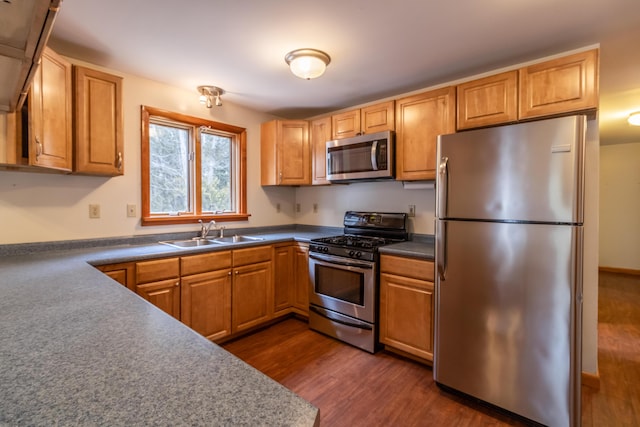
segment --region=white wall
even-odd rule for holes
[[[301,187],[296,190],[296,202],[300,204],[301,209],[296,218],[297,223],[302,224],[334,226],[343,227],[343,216],[346,210],[356,210],[390,212],[408,212],[410,204],[416,206],[416,217],[409,219],[409,231],[422,234],[434,234],[435,194],[434,189],[418,189],[404,190],[401,182],[367,182],[363,183],[353,183],[346,185],[335,185],[319,187]],[[318,213],[313,213],[313,204],[318,204]]]
[[[295,222],[294,200],[296,191],[292,188],[264,188],[260,186],[260,123],[274,118],[224,101],[224,106],[208,109],[199,104],[197,90],[187,91],[156,82],[71,60],[98,69],[124,76],[123,106],[124,118],[125,176],[111,178],[0,171],[0,244],[126,236],[167,232],[197,230],[196,224],[189,225],[142,227],[139,220],[141,206],[140,159],[140,106],[145,105],[240,126],[247,129],[248,209],[252,216],[248,222],[226,223],[227,228],[289,224]],[[88,219],[88,204],[101,204],[101,219]],[[126,204],[137,204],[138,218],[126,218]],[[0,116],[0,146],[5,146],[4,117]],[[276,203],[281,203],[281,213],[276,212]]]
[[[600,148],[601,167],[600,172],[600,243],[599,266],[606,267],[640,270],[640,142],[628,144],[605,145]]]

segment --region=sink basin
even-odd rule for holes
[[[179,248],[190,248],[210,245],[214,245],[218,243],[212,240],[202,239],[188,239],[186,240],[165,241],[159,242],[159,243]]]
[[[233,236],[229,236],[216,238],[212,239],[213,242],[220,243],[236,243],[247,242],[260,241],[264,240],[263,238],[255,237],[240,235],[235,235]]]

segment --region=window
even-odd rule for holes
[[[230,221],[247,220],[246,197],[246,130],[239,127],[142,106],[142,225],[153,225],[190,223],[202,220]]]

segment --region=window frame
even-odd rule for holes
[[[250,215],[247,211],[247,190],[246,141],[246,129],[236,126],[142,105],[141,110],[141,181],[142,197],[141,222],[142,226],[168,225],[196,223],[200,220],[207,222],[213,220],[217,222],[234,221],[247,221]],[[195,179],[193,183],[196,187],[189,190],[195,195],[194,205],[195,212],[177,215],[151,214],[150,209],[150,165],[149,126],[152,117],[194,127],[195,162],[194,160]],[[200,127],[204,127],[230,134],[234,136],[237,155],[237,171],[235,175],[237,189],[236,212],[202,214],[201,187],[201,158],[200,151],[201,143],[199,133]]]

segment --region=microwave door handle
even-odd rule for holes
[[[376,140],[372,142],[371,151],[371,160],[372,170],[378,170],[378,164],[377,160],[378,154],[378,141]]]

